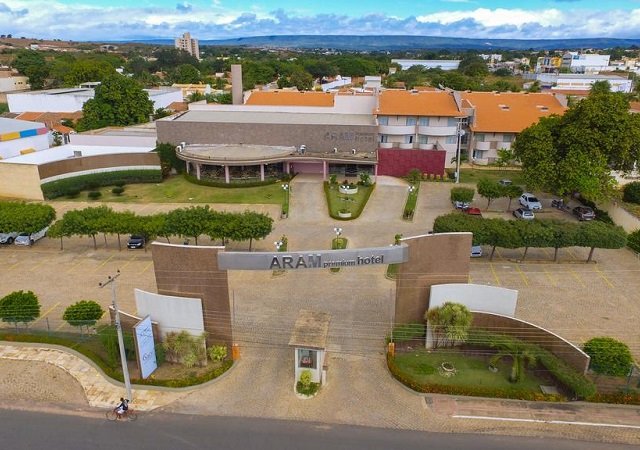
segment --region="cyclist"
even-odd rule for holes
[[[115,407],[115,411],[117,414],[117,419],[119,419],[127,413],[129,400],[121,397],[120,402],[116,408]]]

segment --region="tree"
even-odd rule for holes
[[[94,326],[99,319],[103,316],[105,311],[102,308],[97,302],[90,300],[83,300],[75,303],[66,308],[63,314],[63,319],[71,326],[79,327],[82,332],[82,327],[87,327],[87,331],[90,326]]]
[[[614,226],[598,221],[587,222],[582,223],[576,234],[576,241],[577,245],[585,247],[590,247],[590,251],[586,262],[591,262],[595,248],[616,249],[626,247],[627,237],[626,233],[620,226]]]
[[[597,337],[591,339],[585,343],[583,349],[591,358],[590,367],[594,372],[606,375],[617,376],[627,376],[633,364],[633,358],[629,348],[625,343],[610,337]]]
[[[531,126],[521,132],[515,142],[513,147],[514,153],[523,166],[522,176],[527,186],[534,190],[549,189],[559,193],[560,185],[557,174],[557,165],[559,158],[555,146],[554,135],[560,124],[558,117],[542,118],[538,123]]]
[[[169,171],[174,168],[178,173],[182,173],[185,169],[185,162],[178,158],[176,154],[176,148],[173,144],[167,143],[158,143],[154,151],[158,153],[163,169],[163,176],[165,171],[164,168],[168,168],[168,172]]]
[[[311,90],[313,86],[313,77],[307,72],[303,70],[299,69],[294,71],[289,78],[289,81],[291,85],[296,87],[299,91],[307,90]]]
[[[87,101],[83,106],[83,117],[78,124],[78,130],[83,131],[110,126],[127,126],[147,122],[153,111],[153,104],[148,95],[135,80],[117,74],[104,79],[102,83],[96,87],[94,98]]]
[[[265,214],[250,211],[246,211],[241,214],[239,218],[241,225],[241,233],[235,237],[240,241],[248,239],[249,241],[249,251],[251,251],[253,240],[264,239],[272,232],[273,226],[273,219]]]
[[[514,151],[511,149],[501,148],[497,150],[498,157],[494,163],[499,167],[505,167],[514,163],[515,157]]]
[[[72,210],[65,213],[62,220],[64,221],[63,229],[71,235],[89,236],[93,238],[94,249],[97,249],[96,235],[100,232],[105,231],[109,217],[114,211],[105,205],[96,207],[88,207],[81,210]]]
[[[184,237],[193,237],[195,241],[195,245],[198,245],[198,236],[205,234],[209,231],[211,222],[215,213],[209,209],[208,205],[205,206],[196,206],[188,208],[182,208],[173,210],[168,213],[166,217],[166,229],[170,234],[177,235]]]
[[[523,194],[523,190],[520,186],[511,184],[513,185],[502,186],[504,187],[502,188],[504,196],[508,197],[509,201],[507,211],[511,211],[511,204],[513,199],[518,198]]]
[[[0,232],[25,231],[23,232],[33,233],[43,229],[52,223],[56,216],[55,210],[49,205],[35,203],[13,202],[6,202],[0,201]]]
[[[526,258],[529,247],[542,248],[553,246],[555,236],[552,228],[544,222],[537,221],[533,221],[515,221],[515,225],[521,240],[521,245],[525,248],[522,260],[523,262]]]
[[[37,296],[31,291],[24,291],[20,290],[11,293],[0,299],[0,317],[3,322],[14,323],[17,332],[18,327],[18,323],[22,322],[26,325],[36,319],[40,314],[40,305]]]
[[[457,202],[468,203],[472,203],[475,192],[475,189],[471,188],[459,187],[453,187],[450,192],[450,198],[453,203]]]
[[[478,181],[477,185],[477,189],[478,193],[488,201],[486,210],[488,210],[491,202],[495,199],[503,196],[503,187],[495,181],[491,180],[487,178],[483,178]]]
[[[175,83],[184,84],[188,84],[199,83],[201,80],[201,76],[200,72],[194,65],[190,64],[180,64],[175,70],[172,75],[172,78]]]
[[[425,318],[432,332],[434,347],[453,345],[457,342],[464,342],[468,336],[468,332],[472,322],[473,316],[467,307],[461,304],[446,301],[443,305],[429,310],[425,313]]]
[[[498,353],[490,359],[490,366],[495,366],[500,359],[507,357],[511,358],[512,362],[511,374],[509,380],[514,383],[521,381],[527,363],[533,365],[536,361],[535,356],[528,345],[518,340],[513,339],[500,335],[493,335],[489,341],[489,345],[493,348],[498,349]]]
[[[90,59],[81,59],[73,63],[64,77],[64,84],[68,86],[77,86],[82,83],[87,82],[100,82],[110,76],[116,75],[117,73],[112,65],[105,61]]]
[[[466,57],[461,60],[458,67],[458,71],[468,76],[477,77],[482,77],[488,75],[489,71],[486,63],[480,56],[476,55],[471,55]]]
[[[552,221],[554,238],[553,236],[554,261],[557,261],[559,248],[563,248],[575,246],[577,243],[577,235],[579,228],[579,224],[572,222],[554,222]]]
[[[12,67],[16,68],[18,71],[29,78],[29,83],[32,89],[41,89],[44,87],[46,79],[49,73],[49,67],[42,53],[34,50],[20,50],[16,56],[12,63]]]
[[[214,94],[206,94],[204,99],[208,102],[206,103],[228,104],[232,104],[233,101],[231,93],[225,92],[226,93]]]

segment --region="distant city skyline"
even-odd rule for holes
[[[125,0],[0,0],[0,27],[4,33],[35,38],[89,41],[93,40],[172,39],[188,31],[195,38],[201,40],[270,35],[323,34],[334,35],[419,35],[478,38],[534,39],[602,37],[640,38],[640,0],[534,0],[514,6],[514,2],[505,0],[369,0],[365,2],[304,2],[297,0],[142,0],[135,2]]]

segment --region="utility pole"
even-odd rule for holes
[[[126,392],[126,398],[131,401],[133,400],[132,395],[131,385],[127,362],[122,329],[120,319],[119,310],[116,297],[116,279],[120,276],[120,272],[118,269],[116,275],[108,277],[107,281],[99,283],[99,287],[103,288],[108,285],[111,285],[112,295],[112,304],[115,314],[115,324],[117,332],[120,355]]]

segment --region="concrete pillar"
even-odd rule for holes
[[[287,161],[284,163],[285,167],[285,172],[286,174],[290,174],[290,163],[291,162]]]
[[[264,168],[265,166],[264,164],[260,164],[260,177],[261,181],[265,181],[265,172]]]
[[[185,161],[186,167],[186,173],[189,174],[190,172],[190,163],[187,161]]]
[[[239,105],[243,104],[243,96],[242,73],[242,66],[239,64],[231,64],[232,90],[232,103],[235,105]]]
[[[229,166],[224,166],[225,172],[225,180],[226,184],[229,184],[230,182],[230,175]]]
[[[201,166],[200,164],[196,164],[196,177],[199,181],[201,178]]]
[[[323,161],[323,181],[326,181],[327,179],[327,161]]]
[[[378,164],[375,164],[374,167],[374,182],[377,183],[378,169]]]

